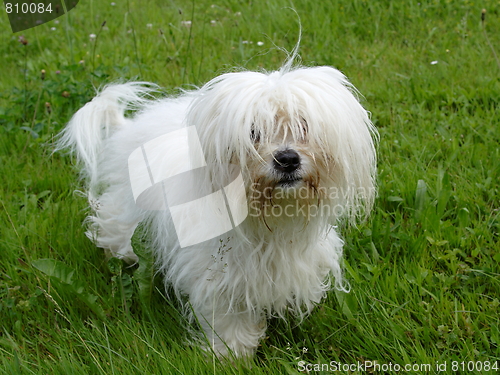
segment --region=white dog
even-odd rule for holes
[[[378,135],[366,112],[357,99],[356,90],[339,71],[331,67],[293,68],[289,60],[280,70],[270,73],[245,71],[224,74],[214,79],[198,90],[159,100],[151,100],[151,85],[141,83],[111,84],[76,113],[61,135],[58,148],[70,147],[82,164],[92,215],[88,217],[90,238],[112,255],[131,263],[139,261],[131,246],[131,238],[139,223],[145,223],[150,246],[167,285],[175,290],[183,303],[188,317],[199,322],[212,349],[219,355],[250,356],[265,333],[267,318],[291,311],[301,319],[320,301],[332,284],[341,291],[347,289],[341,270],[342,241],[336,231],[336,224],[343,220],[351,221],[369,214],[375,195],[376,154],[374,144]],[[227,217],[229,210],[232,214],[229,227]],[[186,177],[189,170],[198,172]]]

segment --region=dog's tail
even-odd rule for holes
[[[56,144],[56,151],[67,149],[77,156],[77,161],[83,165],[84,176],[89,179],[91,186],[97,179],[97,166],[104,141],[127,121],[125,117],[126,111],[142,109],[148,102],[148,96],[158,88],[154,84],[140,82],[132,82],[121,84],[115,84],[104,87],[102,91],[75,114],[66,127],[59,135]]]

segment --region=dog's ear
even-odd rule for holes
[[[326,174],[331,178],[335,187],[341,190],[338,202],[344,209],[344,217],[354,223],[356,219],[366,217],[370,211],[375,198],[376,190],[375,178],[376,172],[376,152],[375,145],[378,140],[378,132],[371,122],[368,111],[361,104],[359,100],[360,95],[355,88],[341,72],[331,67],[319,67],[294,70],[284,77],[288,80],[289,93],[301,107],[307,130],[308,142],[314,150],[314,154],[321,155],[325,163]]]

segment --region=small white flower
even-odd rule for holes
[[[245,44],[249,44],[249,41],[245,40],[244,40],[240,43]]]
[[[54,22],[55,24],[59,24],[60,21],[59,20],[55,20]]]
[[[56,30],[56,27],[50,27],[52,28],[49,30],[54,31]]]
[[[243,14],[241,12],[237,12],[236,11],[235,16],[240,16]]]
[[[258,41],[257,44],[259,46],[263,46],[264,44],[264,42],[260,41]]]
[[[115,2],[111,2],[111,6],[115,6],[116,5]]]
[[[215,20],[211,20],[210,22],[212,26],[216,25],[217,21]]]
[[[95,40],[96,38],[96,34],[90,34],[89,37],[91,41]]]
[[[152,29],[153,24],[151,23],[149,23],[145,26],[149,29]]]
[[[435,65],[439,63],[438,62],[436,59],[435,61],[431,61],[430,63],[431,65]]]
[[[187,21],[181,21],[181,25],[182,25],[189,28],[190,26],[191,28],[192,23],[193,22],[189,20]]]

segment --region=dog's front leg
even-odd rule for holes
[[[264,336],[266,328],[266,320],[261,312],[232,309],[229,311],[225,308],[216,305],[195,309],[195,313],[200,324],[205,333],[209,345],[218,356],[227,357],[233,355],[236,357],[248,357],[254,354],[260,339]]]

